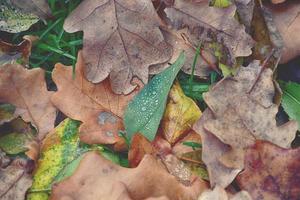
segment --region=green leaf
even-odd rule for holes
[[[298,130],[300,130],[300,84],[299,84],[292,82],[288,82],[279,81],[281,88],[283,92],[282,99],[282,105],[285,111],[291,119],[293,119],[297,121],[298,123]]]
[[[211,0],[210,3],[211,6],[222,8],[225,8],[231,5],[232,4],[231,0]]]
[[[15,118],[14,113],[16,108],[14,108],[16,107],[10,104],[0,104],[0,125],[2,125],[2,124],[10,121]]]
[[[124,119],[125,127],[128,138],[131,140],[135,133],[142,133],[145,137],[151,141],[153,140],[155,136],[162,117],[164,112],[169,91],[179,71],[183,65],[185,60],[185,56],[183,52],[182,52],[176,62],[159,74],[154,77],[134,98],[128,105],[125,112]]]
[[[0,137],[0,149],[1,149],[8,154],[12,154],[12,155],[21,153],[26,151],[27,149],[26,145],[30,140],[30,138],[25,134],[15,133],[11,133]]]

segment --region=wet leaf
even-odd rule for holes
[[[81,52],[79,52],[76,67],[75,77],[72,76],[72,67],[68,67],[61,64],[57,64],[53,72],[52,77],[58,88],[58,91],[54,93],[51,99],[54,105],[66,115],[76,120],[82,121],[83,123],[80,127],[80,140],[88,144],[103,143],[108,143],[113,144],[120,140],[119,131],[124,129],[122,120],[125,107],[139,89],[129,95],[117,95],[113,93],[108,79],[98,84],[94,84],[85,79],[83,74],[84,62]]]
[[[130,199],[135,200],[144,199],[152,197],[160,197],[164,196],[168,199],[177,200],[181,200],[196,199],[203,189],[207,188],[206,184],[197,179],[189,186],[185,186],[179,182],[163,168],[159,162],[155,160],[152,156],[146,155],[138,167],[133,169],[124,168],[116,165],[108,161],[95,152],[90,152],[85,155],[76,171],[71,177],[56,185],[53,189],[51,200],[66,198],[74,200],[79,200],[108,199],[112,200],[123,199]],[[127,198],[124,198],[124,190]]]
[[[181,29],[187,26],[190,33],[193,37],[189,40],[193,43],[200,43],[198,42],[207,43],[216,42],[224,46],[224,53],[229,55],[227,63],[222,63],[232,67],[235,63],[235,58],[251,55],[251,47],[253,46],[253,42],[250,36],[245,31],[245,27],[238,22],[234,17],[236,9],[235,4],[226,8],[220,8],[210,7],[207,1],[194,1],[174,0],[172,6],[166,8],[165,11],[167,16],[171,21],[174,28]]]
[[[84,31],[83,54],[85,61],[85,71],[87,79],[94,83],[98,83],[104,80],[109,76],[112,89],[115,93],[122,94],[127,94],[134,90],[136,86],[131,83],[132,79],[135,75],[146,84],[148,79],[149,66],[165,62],[169,60],[171,56],[171,47],[165,42],[162,34],[159,28],[161,22],[153,6],[151,1],[146,0],[120,1],[113,0],[111,1],[97,1],[89,0],[81,3],[71,14],[66,20],[63,28],[68,32]]]
[[[38,138],[41,139],[54,127],[54,123],[56,115],[56,110],[50,101],[50,96],[54,93],[47,91],[46,84],[44,76],[44,71],[38,68],[29,70],[20,65],[14,64],[8,64],[6,65],[0,66],[0,102],[13,104],[16,108],[15,113],[16,116],[21,116],[25,122],[31,122],[38,130]]]
[[[299,198],[300,194],[299,178],[300,174],[299,170],[300,160],[300,149],[285,149],[265,141],[257,141],[256,144],[249,148],[246,153],[245,160],[245,169],[237,178],[238,185],[244,190],[248,191],[253,200],[266,199],[270,199],[279,200],[284,199],[295,200]]]
[[[31,185],[32,184],[32,180],[31,176],[28,171],[27,171],[30,164],[29,162],[23,159],[17,158],[7,167],[5,168],[0,168],[0,199],[3,200],[24,200],[24,199],[26,192]]]
[[[168,103],[167,103],[164,115],[162,119],[161,126],[163,136],[165,137],[170,144],[174,144],[188,132],[191,128],[194,123],[199,119],[201,115],[201,111],[195,102],[190,98],[185,95],[182,90],[178,81],[176,81],[172,87],[169,93]]]
[[[280,87],[281,87],[283,93],[282,98],[282,102],[281,102],[284,109],[291,119],[297,120],[298,124],[298,130],[300,130],[300,92],[299,94],[300,88],[300,84],[298,84],[294,82],[285,82],[281,81],[280,83]]]
[[[0,18],[0,30],[13,33],[17,33],[29,29],[31,25],[37,22],[40,18],[43,19],[47,18],[51,16],[50,9],[46,0],[3,0],[0,5],[1,9]]]
[[[176,61],[176,62],[159,74],[154,77],[133,99],[128,105],[125,112],[124,118],[125,128],[128,136],[131,140],[135,133],[142,133],[145,137],[151,141],[153,140],[155,136],[157,131],[166,106],[167,97],[174,80],[184,63],[185,59],[184,53],[182,52]]]

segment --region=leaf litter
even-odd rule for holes
[[[75,199],[190,200],[203,200],[230,199],[234,200],[283,199],[296,200],[299,196],[299,148],[295,147],[299,125],[294,119],[299,121],[298,83],[276,82],[276,66],[299,55],[297,31],[300,10],[298,2],[239,0],[234,1],[220,0],[213,1],[201,0],[153,0],[131,1],[116,0],[98,1],[84,0],[65,20],[64,29],[69,32],[83,31],[83,47],[78,54],[75,68],[57,63],[52,71],[45,72],[41,69],[35,69],[28,60],[32,52],[35,56],[39,48],[31,49],[37,38],[30,35],[36,26],[23,33],[12,34],[24,30],[40,19],[47,23],[49,16],[54,22],[41,35],[49,34],[48,38],[58,38],[58,43],[68,43],[62,40],[64,32],[51,31],[56,23],[48,7],[54,8],[55,0],[46,1],[40,0],[29,1],[7,0],[1,7],[5,12],[0,15],[1,31],[9,32],[15,42],[0,40],[0,198],[22,200]],[[64,45],[72,47],[72,55],[76,55],[75,45],[82,42],[77,40]],[[284,122],[276,119],[285,111],[288,116]],[[56,52],[64,53],[61,47],[57,46]],[[68,13],[73,9],[69,6]]]

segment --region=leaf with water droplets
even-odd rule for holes
[[[176,61],[176,62],[159,74],[154,77],[134,98],[128,105],[125,112],[124,118],[125,128],[129,138],[131,139],[135,133],[139,133],[143,134],[146,138],[152,141],[155,136],[166,106],[167,97],[174,80],[177,74],[183,65],[185,60],[184,52],[182,52]]]

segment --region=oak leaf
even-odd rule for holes
[[[108,79],[107,79],[100,83],[94,84],[88,81],[84,76],[84,62],[81,51],[79,52],[76,67],[75,78],[72,77],[72,68],[59,64],[56,65],[53,71],[52,77],[58,88],[58,91],[54,93],[51,99],[54,105],[66,115],[70,118],[84,122],[80,127],[80,139],[84,142],[90,144],[100,143],[111,144],[115,143],[120,140],[119,131],[124,129],[122,120],[124,112],[124,109],[127,104],[136,93],[138,88],[134,92],[127,96],[114,94],[112,90]]]
[[[105,159],[95,152],[91,152],[86,154],[79,166],[71,177],[59,183],[53,187],[53,191],[51,195],[52,200],[65,198],[77,200],[83,199],[87,200],[100,199],[109,199],[114,200],[127,198],[121,198],[125,191],[131,199],[135,200],[144,199],[152,197],[166,197],[166,199],[181,200],[196,199],[199,194],[207,187],[206,184],[197,179],[193,182],[191,186],[185,186],[176,180],[176,178],[168,173],[161,164],[150,155],[146,155],[138,167],[133,169],[129,169],[118,166]],[[112,198],[112,193],[114,194]]]
[[[224,64],[230,65],[235,64],[235,58],[238,57],[247,56],[251,54],[251,49],[253,45],[253,41],[249,35],[245,31],[245,27],[238,22],[234,17],[236,10],[235,4],[226,8],[220,8],[210,7],[208,1],[195,2],[191,1],[179,0],[174,0],[174,2],[171,6],[166,8],[165,11],[167,16],[171,21],[171,23],[175,29],[181,29],[185,27],[188,27],[189,32],[195,37],[190,40],[194,41],[203,42],[210,42],[214,41],[224,45],[229,56],[229,62]]]
[[[83,54],[86,63],[85,70],[87,79],[94,83],[98,83],[109,77],[112,89],[115,93],[122,94],[120,93],[129,94],[135,87],[131,82],[133,77],[137,77],[145,83],[148,81],[149,66],[152,65],[165,62],[171,57],[171,47],[164,41],[164,37],[159,29],[160,24],[160,20],[150,0],[134,0],[130,1],[122,0],[110,0],[100,1],[88,0],[82,2],[71,14],[66,20],[64,24],[64,29],[68,32],[84,31]]]
[[[245,159],[245,170],[237,176],[238,185],[244,190],[248,191],[253,200],[266,199],[278,200],[285,199],[294,200],[299,199],[300,193],[300,184],[299,180],[300,174],[299,167],[300,169],[300,149],[285,149],[277,146],[269,142],[263,141],[257,141],[254,145],[247,149]]]
[[[33,126],[37,127],[38,133],[38,138],[43,139],[46,134],[54,127],[54,123],[56,116],[56,110],[50,100],[50,98],[53,92],[47,91],[46,84],[44,76],[44,71],[38,68],[29,70],[20,65],[16,64],[8,64],[0,67],[0,102],[14,104],[12,105],[16,106],[15,114],[21,116],[25,122],[31,122]]]

